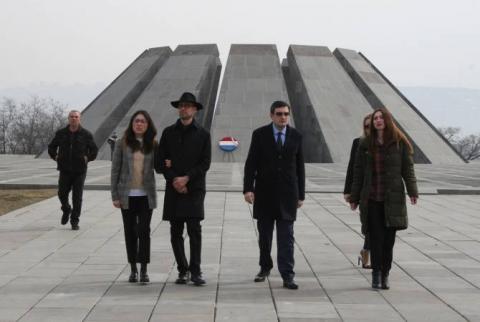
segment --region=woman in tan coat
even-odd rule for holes
[[[150,281],[147,272],[147,265],[150,261],[150,223],[153,210],[156,206],[156,196],[154,170],[154,153],[156,144],[155,137],[157,132],[150,116],[147,111],[139,110],[133,114],[120,142],[115,148],[112,161],[111,174],[111,190],[113,206],[121,209],[123,221],[128,261],[131,266],[131,271],[129,282],[138,282],[137,262],[141,263],[140,282],[145,283]]]

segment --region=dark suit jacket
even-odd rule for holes
[[[295,220],[298,201],[305,199],[305,170],[302,147],[302,136],[297,130],[287,125],[285,142],[281,151],[277,150],[273,132],[272,123],[270,124],[256,129],[253,133],[250,147],[244,170],[244,192],[254,192],[255,196],[253,214],[254,218],[271,217],[278,219],[289,220]]]
[[[204,200],[206,192],[206,174],[209,169],[211,161],[211,144],[210,133],[202,127],[194,120],[190,126],[184,127],[178,119],[176,123],[164,129],[160,141],[155,158],[155,170],[163,174],[166,180],[166,187],[164,199],[163,220],[182,220],[188,218],[193,218],[204,219]],[[190,178],[187,184],[188,194],[183,194],[177,193],[173,186],[173,179],[176,177],[188,175]],[[164,163],[165,159],[169,159],[173,162],[171,168],[166,168]]]

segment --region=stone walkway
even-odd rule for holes
[[[473,162],[468,164],[444,165],[416,164],[415,168],[420,194],[450,193],[471,194],[480,194],[480,162]],[[13,187],[30,188],[50,187],[56,189],[58,182],[58,173],[55,162],[50,159],[36,159],[32,156],[6,155],[0,155],[0,188],[9,188]],[[338,193],[343,192],[347,164],[332,163],[330,164],[306,164],[306,188],[307,192]],[[219,191],[223,192],[232,191],[241,192],[243,188],[243,171],[244,165],[240,163],[212,163],[207,176],[207,190],[212,191]],[[98,160],[90,163],[84,188],[94,190],[110,190],[110,171],[111,161]],[[157,189],[162,190],[164,186],[163,176],[157,174]]]
[[[85,191],[84,206],[79,231],[71,231],[68,226],[61,226],[58,200],[54,198],[15,211],[0,217],[0,321],[205,321],[437,321],[480,321],[480,196],[422,195],[418,206],[409,206],[411,228],[398,234],[391,277],[391,290],[374,291],[370,287],[370,271],[357,267],[357,256],[362,244],[358,215],[348,209],[339,193],[309,193],[295,225],[296,247],[296,279],[300,287],[298,291],[284,290],[276,267],[266,283],[254,283],[253,278],[259,269],[255,223],[251,216],[251,210],[239,192],[208,192],[206,203],[206,219],[203,223],[203,242],[202,267],[208,283],[205,287],[174,284],[176,270],[169,240],[169,224],[161,221],[161,211],[155,210],[152,222],[152,262],[149,268],[151,284],[145,285],[127,283],[129,269],[127,263],[120,211],[112,207],[108,191]],[[163,200],[163,192],[158,193],[159,200]]]

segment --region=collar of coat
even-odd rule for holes
[[[81,125],[80,124],[77,131],[73,132],[70,131],[70,126],[68,123],[67,125],[64,129],[69,132],[72,133],[78,133],[82,131],[82,129],[83,129]]]
[[[175,128],[180,130],[184,128],[188,129],[192,128],[194,129],[198,129],[199,127],[199,126],[198,122],[194,118],[191,124],[187,126],[185,126],[182,124],[180,119],[178,119],[175,125]]]
[[[277,131],[284,133],[286,135],[287,135],[290,128],[290,126],[291,125],[287,124],[284,130],[286,132],[280,131],[277,129]],[[268,125],[270,127],[270,131],[273,127],[275,127],[274,123],[272,122]]]

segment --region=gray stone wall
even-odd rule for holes
[[[463,163],[463,160],[450,144],[446,141],[423,115],[409,102],[403,96],[372,64],[356,51],[337,48],[334,53],[337,58],[342,62],[342,65],[373,108],[382,107],[386,107],[393,115],[398,125],[406,134],[414,145],[415,151],[414,158],[416,163],[433,163],[437,164],[448,163]]]
[[[212,138],[212,160],[218,162],[241,162],[245,161],[251,141],[251,135],[254,129],[271,122],[269,115],[269,109],[272,102],[276,100],[283,100],[288,102],[288,96],[276,47],[275,45],[249,45],[233,44],[230,50],[211,130]],[[224,152],[218,148],[218,141],[225,136],[232,136],[239,141],[239,147],[233,152]]]
[[[202,125],[209,122],[208,118],[213,113],[212,108],[214,104],[214,94],[218,85],[218,79],[217,75],[221,67],[218,56],[218,47],[214,45],[179,45],[173,53],[153,78],[146,88],[116,127],[114,130],[120,137],[127,127],[132,114],[138,110],[147,110],[151,116],[157,129],[159,138],[163,129],[177,120],[178,116],[177,110],[171,106],[170,102],[178,99],[184,91],[193,92],[204,106],[204,110],[196,116]],[[99,153],[99,159],[110,159],[110,146],[105,142],[101,147]]]
[[[323,163],[338,162],[348,162],[352,141],[362,133],[362,121],[364,116],[372,111],[368,103],[327,47],[317,46],[305,46],[291,45],[287,53],[288,67],[287,85],[292,103],[297,128],[303,133],[305,158],[307,162],[319,162]]]

